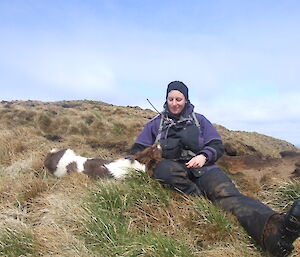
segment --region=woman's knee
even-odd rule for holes
[[[183,167],[178,164],[177,162],[170,160],[164,160],[157,164],[157,165],[154,170],[153,178],[154,176],[154,178],[162,181],[168,183],[172,181],[175,176],[183,176],[181,175],[188,176],[185,174],[187,174]]]
[[[202,197],[202,194],[196,184],[189,179],[188,174],[186,170],[183,166],[176,162],[171,160],[164,160],[158,164],[154,170],[154,178],[166,185],[168,185],[177,190],[184,193],[189,194],[200,196],[201,195]]]

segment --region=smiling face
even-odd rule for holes
[[[180,114],[183,110],[187,102],[184,95],[179,91],[177,90],[174,90],[170,91],[167,97],[167,102],[169,110],[172,114]]]

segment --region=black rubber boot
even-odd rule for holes
[[[263,234],[262,243],[266,250],[274,256],[277,257],[286,257],[292,252],[294,248],[293,243],[300,235],[300,200],[296,200],[293,204],[290,210],[285,214],[280,214],[276,213],[270,217],[265,227]]]

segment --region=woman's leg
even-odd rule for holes
[[[253,198],[244,195],[240,193],[231,180],[223,171],[218,168],[215,168],[204,173],[201,177],[196,180],[196,183],[202,191],[204,195],[214,203],[218,205],[225,210],[230,212],[237,217],[237,218],[246,231],[260,244],[275,256],[287,256],[293,249],[293,243],[300,233],[300,201],[295,201],[295,202],[289,212],[285,216],[277,213],[261,202]]]
[[[171,160],[164,160],[161,162],[155,167],[153,177],[158,180],[165,184],[169,185],[173,188],[182,192],[186,194],[201,196],[201,192],[195,183],[189,179],[187,171],[183,166],[176,162]]]
[[[214,203],[218,205],[223,209],[230,212],[237,217],[241,224],[245,229],[255,240],[259,241],[265,224],[269,217],[275,213],[274,211],[259,201],[241,194],[231,180],[223,171],[218,168],[214,168],[204,173],[196,182],[199,187],[203,192],[204,195]]]

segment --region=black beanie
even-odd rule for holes
[[[167,88],[166,99],[168,96],[169,92],[173,90],[177,90],[179,91],[185,96],[186,100],[189,100],[188,93],[188,89],[186,85],[182,82],[178,81],[174,81],[170,83],[169,83]]]

